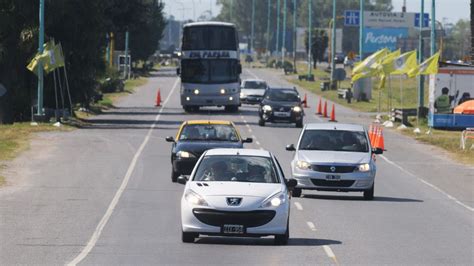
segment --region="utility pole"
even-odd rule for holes
[[[308,0],[308,53],[308,80],[311,75],[311,55],[312,37],[312,0]]]
[[[293,0],[293,38],[293,69],[296,74],[296,40],[297,36],[296,27],[296,19],[297,9],[296,0]]]
[[[279,48],[279,31],[280,15],[280,0],[278,0],[277,3],[277,15],[276,13],[277,19],[277,23],[276,38],[276,42],[275,51],[278,52]]]
[[[125,34],[125,65],[124,74],[124,78],[127,79],[128,75],[129,68],[129,64],[131,63],[128,59],[129,40],[129,31],[127,30]]]
[[[267,0],[267,32],[266,47],[268,53],[269,51],[271,56],[270,46],[269,48],[270,42],[270,30],[271,6],[271,0]]]
[[[44,82],[43,75],[43,65],[41,61],[39,61],[37,66],[38,72],[38,78],[37,105],[37,115],[41,116],[44,114],[43,111],[43,80]],[[41,55],[44,51],[44,18],[45,0],[40,0],[39,13],[39,22],[40,26],[39,31],[39,40],[38,51]]]
[[[365,4],[365,0],[360,0],[360,5],[359,24],[359,53],[360,61],[364,60],[363,59],[364,45],[364,30],[365,24],[364,20]]]
[[[232,22],[233,20],[233,0],[230,0],[230,20],[228,21]]]
[[[432,0],[431,15],[431,55],[432,57],[436,52],[436,12],[435,14],[436,5],[435,0]]]
[[[251,47],[250,52],[253,56],[254,50],[254,25],[255,9],[255,0],[252,0],[252,9],[251,26]]]
[[[286,29],[287,19],[286,21],[287,13],[287,0],[284,0],[283,15],[283,21],[282,44],[282,67],[284,63],[285,52],[286,48]]]
[[[331,85],[333,85],[335,78],[335,71],[336,65],[335,63],[334,56],[336,53],[336,24],[337,20],[336,15],[336,0],[333,0],[333,10],[332,14],[333,20],[331,42],[331,52],[332,50],[331,57]]]
[[[422,33],[423,28],[424,16],[424,0],[421,0],[421,10],[419,18],[419,45],[418,58],[418,62],[420,65],[423,60],[424,55],[423,47],[424,49]],[[419,75],[419,82],[418,86],[419,92],[418,97],[419,95],[418,102],[418,117],[422,116],[421,115],[421,111],[424,106],[424,77],[423,75]]]

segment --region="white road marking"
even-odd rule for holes
[[[135,168],[137,162],[141,154],[149,140],[153,131],[157,124],[165,105],[166,105],[177,86],[179,79],[176,79],[171,91],[163,103],[163,107],[159,111],[145,138],[131,161],[126,173],[121,184],[111,202],[106,212],[100,221],[92,235],[87,244],[78,256],[76,257],[70,262],[66,265],[76,265],[82,261],[90,252],[94,247],[99,239],[104,228],[113,213],[114,210],[127,186],[133,172]]]
[[[406,170],[402,167],[401,166],[382,155],[379,156],[386,161],[388,163],[398,168],[409,175],[417,179],[421,182],[439,192],[444,195],[451,200],[470,211],[474,212],[474,208],[467,205],[458,200],[458,199],[447,193],[441,189],[425,180]]]
[[[298,202],[295,202],[294,204],[298,210],[302,211],[303,209],[302,205]]]
[[[337,263],[335,264],[338,264],[336,258],[335,254],[334,253],[331,248],[327,245],[323,245],[323,248],[328,257],[332,259]]]
[[[317,231],[315,226],[312,222],[308,221],[306,222],[309,228],[313,231]]]
[[[254,142],[259,146],[261,146],[260,142],[257,140]]]
[[[259,79],[259,77],[254,74],[254,73],[247,69],[245,69],[248,73],[256,79]]]

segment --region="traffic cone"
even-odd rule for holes
[[[383,131],[382,127],[378,127],[377,132],[375,139],[375,148],[381,149],[384,150],[384,142]]]
[[[375,127],[372,123],[369,127],[368,133],[369,137],[369,142],[370,140],[371,147],[375,147],[375,142],[374,135]]]
[[[322,115],[322,101],[321,97],[320,97],[317,109],[317,113],[315,114]]]
[[[328,117],[327,110],[327,101],[325,101],[324,106],[323,113],[323,117],[327,118]]]
[[[307,101],[307,95],[306,92],[304,98],[303,102],[304,102],[303,106],[304,108],[308,108]]]
[[[333,122],[337,122],[335,116],[335,106],[333,102],[331,113],[330,118],[330,120],[328,121]]]
[[[160,89],[158,89],[156,98],[156,102],[155,106],[157,107],[161,106],[161,96]]]

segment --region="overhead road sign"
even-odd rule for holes
[[[429,19],[430,21],[429,15],[428,13],[424,13],[423,20],[423,27],[425,28],[429,27]],[[416,13],[415,15],[414,24],[413,26],[418,27],[420,26],[420,13]]]
[[[399,12],[372,11],[371,11],[364,11],[364,23],[365,27],[374,28],[408,28],[419,27],[419,13]],[[344,22],[345,26],[359,26],[360,22],[360,12],[357,10],[345,10],[344,15]],[[429,27],[429,14],[425,12],[424,16],[423,27]]]
[[[359,26],[360,22],[360,14],[359,10],[345,10],[344,15],[344,25],[347,26]]]

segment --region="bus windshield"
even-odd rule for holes
[[[211,60],[205,59],[207,60],[181,60],[181,76],[182,82],[189,83],[206,83],[210,84],[238,82],[239,77],[238,68],[238,61],[234,59],[219,59]]]
[[[182,50],[237,50],[237,41],[235,28],[227,26],[194,26],[190,27],[184,27],[182,46]]]

